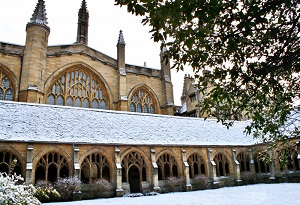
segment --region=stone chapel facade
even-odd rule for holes
[[[202,174],[209,178],[215,185],[227,183],[230,179],[231,183],[241,182],[241,173],[252,171],[271,180],[281,172],[276,151],[269,153],[273,158],[272,164],[265,164],[259,157],[259,153],[266,145],[242,134],[246,122],[237,122],[233,129],[228,130],[212,120],[205,120],[197,118],[174,117],[173,91],[169,65],[162,62],[160,70],[125,64],[125,41],[121,31],[117,43],[117,60],[88,47],[88,22],[89,16],[85,0],[83,0],[78,17],[77,39],[75,45],[47,46],[50,29],[47,25],[44,0],[39,0],[26,29],[26,44],[22,46],[0,42],[0,172],[8,172],[17,158],[17,164],[13,171],[24,176],[26,183],[34,184],[40,180],[55,182],[60,177],[78,176],[84,184],[90,184],[95,180],[104,178],[111,182],[114,188],[113,195],[122,196],[127,192],[145,192],[153,190],[164,192],[170,191],[167,182],[170,176],[184,179],[184,190],[196,190],[194,178]],[[299,173],[300,147],[291,151],[290,163],[287,169],[295,173]]]
[[[70,45],[48,46],[48,37],[50,34],[50,29],[47,24],[46,12],[44,2],[39,0],[30,21],[26,26],[26,34],[27,32],[25,47],[7,43],[0,43],[0,80],[3,82],[0,91],[0,100],[10,100],[22,102],[38,103],[79,107],[146,113],[174,115],[173,106],[173,90],[170,73],[170,65],[161,63],[161,68],[153,69],[145,67],[129,65],[125,63],[125,50],[126,46],[122,31],[120,31],[117,43],[117,59],[114,59],[88,47],[88,36],[89,14],[87,8],[86,1],[82,1],[82,4],[78,14],[78,27],[76,43]]]

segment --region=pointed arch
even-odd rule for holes
[[[15,101],[16,101],[17,95],[17,79],[13,72],[11,71],[2,64],[0,62],[0,100]]]
[[[230,156],[224,151],[220,151],[216,153],[213,159],[216,165],[216,172],[217,176],[229,176],[230,174],[230,167],[232,166],[230,162]]]
[[[129,93],[128,98],[128,107],[130,112],[136,112],[145,113],[156,114],[160,113],[159,102],[158,98],[155,93],[150,87],[145,84],[141,84],[143,85],[138,85],[133,88]]]
[[[26,161],[25,159],[20,152],[13,148],[13,147],[4,145],[6,146],[0,146],[0,172],[6,172],[8,175],[11,170],[14,174],[15,173],[24,177],[25,175],[25,169]]]
[[[122,152],[121,156],[122,176],[122,181],[125,182],[129,182],[130,180],[130,175],[129,177],[130,172],[130,168],[133,166],[137,167],[136,168],[139,172],[139,176],[140,182],[145,181],[151,181],[151,162],[149,158],[145,152],[141,149],[140,148],[130,147]]]
[[[158,180],[165,180],[169,178],[170,177],[179,177],[181,174],[179,167],[179,163],[176,158],[176,154],[171,150],[165,149],[167,150],[163,150],[159,153],[158,153],[156,162],[158,167]]]
[[[264,150],[256,150],[253,154],[254,166],[256,174],[257,173],[268,173],[270,172],[270,168],[269,164],[267,164],[263,161],[261,157],[261,152]]]
[[[244,151],[242,151],[237,154],[237,159],[240,165],[240,172],[243,172],[250,171],[250,158],[248,153]]]
[[[51,182],[56,182],[60,176],[61,179],[62,178],[68,177],[71,175],[72,165],[72,160],[70,156],[62,149],[58,147],[48,147],[50,148],[44,150],[36,155],[33,160],[33,175],[34,183],[35,183],[40,180],[50,181]]]
[[[198,151],[193,151],[195,152],[190,153],[187,159],[187,161],[189,165],[189,173],[191,178],[193,178],[198,175],[202,174],[207,176],[208,174],[208,167],[205,159],[206,159],[205,155],[202,153]]]
[[[90,183],[94,181],[95,180],[103,178],[111,182],[112,182],[113,178],[113,175],[115,168],[113,160],[110,154],[104,149],[97,147],[87,150],[84,154],[83,152],[82,156],[79,161],[80,167],[80,178],[82,182],[86,183]]]
[[[80,107],[100,109],[112,109],[112,97],[111,92],[107,83],[102,76],[98,72],[88,65],[81,62],[69,64],[55,71],[48,79],[45,84],[46,92],[46,103],[50,104],[71,106]]]

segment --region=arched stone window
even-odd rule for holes
[[[168,155],[170,154],[165,153],[160,156],[157,161],[158,169],[158,179],[161,180],[165,180],[169,178],[170,177],[178,177],[178,170],[176,161],[174,156]]]
[[[85,157],[81,165],[81,181],[85,183],[91,183],[95,180],[104,178],[105,179],[109,181],[110,181],[110,172],[109,163],[105,156],[104,157],[101,153],[95,152],[94,152]]]
[[[0,68],[0,100],[4,100],[11,101],[14,99],[15,91],[14,87],[12,83],[12,81]]]
[[[249,155],[243,152],[242,152],[237,155],[237,159],[240,165],[240,170],[241,172],[250,171],[250,161],[248,156]]]
[[[152,96],[149,92],[144,89],[140,89],[133,93],[133,94],[130,100],[130,112],[148,113],[152,114],[156,113],[154,100]]]
[[[254,155],[254,159],[255,171],[257,173],[269,173],[270,171],[269,164],[264,163],[262,159],[261,158],[259,153],[257,153]]]
[[[296,150],[294,150],[291,146],[291,148],[284,150],[288,153],[285,154],[288,154],[287,160],[287,164],[286,167],[282,168],[281,166],[281,170],[295,171],[300,170],[298,158],[297,159],[298,155],[298,154]],[[278,160],[279,162],[279,159]]]
[[[21,175],[22,173],[22,167],[20,162],[20,158],[19,160],[18,157],[9,151],[3,150],[5,151],[0,151],[0,172],[4,173],[4,172],[8,174],[12,173],[16,173],[17,175]]]
[[[55,182],[60,178],[58,177],[63,178],[69,177],[70,172],[68,163],[65,157],[55,152],[49,152],[39,159],[39,160],[36,166],[35,175],[35,182],[40,181],[38,180],[43,180],[51,182]]]
[[[122,181],[130,184],[130,189],[131,193],[137,193],[142,191],[142,186],[141,182],[147,180],[147,176],[146,171],[147,169],[145,161],[143,157],[137,152],[129,152],[122,160],[121,167],[122,165]]]
[[[229,166],[229,162],[225,155],[221,153],[219,153],[214,157],[214,161],[216,164],[216,171],[217,176],[229,176],[230,172]]]
[[[205,164],[203,158],[197,153],[195,153],[190,156],[189,157],[187,161],[189,165],[189,173],[191,178],[195,178],[194,177],[201,174],[206,175],[205,168]]]
[[[67,71],[59,76],[57,80],[52,84],[48,92],[48,104],[59,105],[64,105],[69,106],[89,108],[102,109],[108,109],[108,95],[104,85],[99,79],[92,74],[82,69],[78,68],[74,68]]]

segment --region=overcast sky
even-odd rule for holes
[[[154,43],[149,32],[150,27],[141,25],[142,17],[135,16],[127,12],[125,7],[123,8],[114,5],[114,0],[86,0],[89,13],[89,40],[88,45],[92,48],[114,58],[117,58],[117,53],[116,46],[120,29],[123,30],[124,37],[126,45],[126,63],[129,64],[143,66],[146,61],[147,67],[160,69],[160,58],[159,60],[160,47],[159,43]],[[82,0],[45,0],[48,21],[48,25],[51,30],[49,38],[49,45],[73,44],[76,40],[77,30],[78,13]],[[26,35],[25,31],[26,25],[29,21],[32,15],[38,0],[0,0],[1,9],[0,16],[0,41],[16,44],[24,45]],[[180,105],[180,99],[182,91],[184,71],[179,73],[174,70],[172,72],[172,80],[174,88],[174,99],[176,105]]]

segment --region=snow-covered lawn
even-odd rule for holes
[[[291,205],[300,205],[300,183],[284,183],[280,184],[264,184],[221,188],[219,189],[199,191],[170,193],[151,196],[138,197],[134,198],[126,197],[103,199],[79,201],[71,202],[59,203],[59,205],[114,205],[118,204],[127,205],[212,205],[282,205],[286,204]],[[47,203],[47,205],[58,205],[58,203]]]

